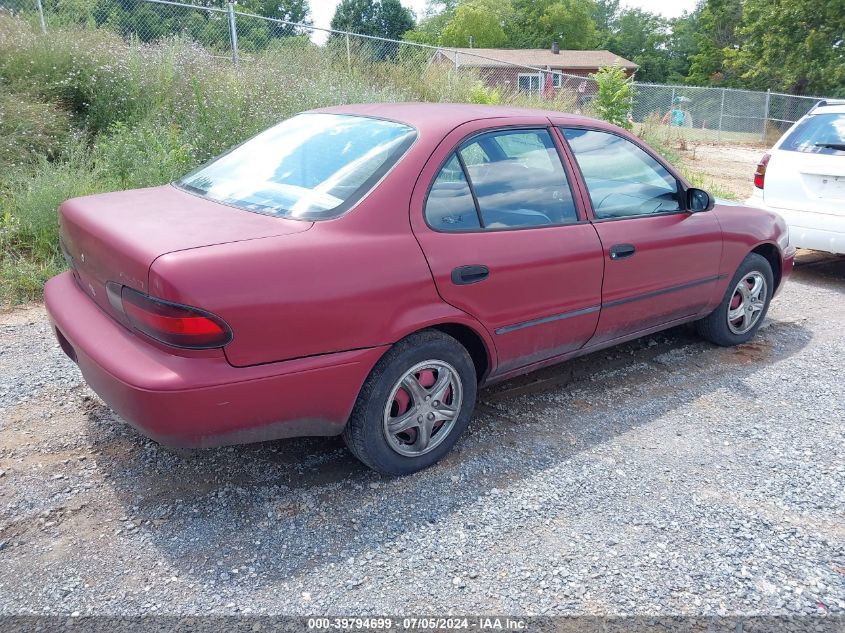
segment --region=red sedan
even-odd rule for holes
[[[351,451],[367,465],[383,473],[404,474],[429,466],[447,454],[469,422],[479,387],[685,322],[696,321],[703,336],[720,345],[735,345],[752,337],[794,264],[786,227],[775,214],[721,202],[696,189],[637,138],[607,123],[557,112],[449,104],[374,104],[321,109],[288,119],[170,185],[68,200],[60,208],[61,240],[70,270],[47,283],[46,302],[59,342],[103,400],[143,433],[169,446],[211,446],[295,436],[342,434]]]

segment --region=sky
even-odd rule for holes
[[[697,0],[623,0],[622,5],[626,7],[634,7],[660,14],[670,18],[679,16],[685,11],[693,10]],[[311,0],[310,5],[313,22],[316,27],[328,28],[339,0]],[[426,0],[401,0],[403,5],[411,9],[419,19],[426,5]],[[324,38],[313,38],[321,40]]]

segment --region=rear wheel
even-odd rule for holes
[[[712,342],[724,346],[730,346],[747,342],[754,335],[761,324],[767,312],[774,287],[771,265],[765,258],[753,252],[744,259],[730,283],[720,305],[709,316],[697,322],[697,327],[701,335]]]
[[[369,467],[384,474],[399,475],[412,473],[432,465],[448,453],[468,424],[475,404],[477,385],[474,365],[467,351],[458,341],[443,333],[431,330],[415,334],[397,343],[377,364],[364,384],[343,435],[345,441],[351,452]]]

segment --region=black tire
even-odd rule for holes
[[[469,423],[474,408],[477,392],[477,379],[474,364],[466,349],[454,338],[435,330],[427,330],[413,334],[397,343],[380,359],[364,383],[342,437],[350,451],[362,462],[375,471],[389,475],[406,475],[431,466],[449,452]],[[462,399],[450,430],[431,451],[414,457],[401,454],[389,444],[385,427],[385,410],[394,388],[402,377],[415,365],[432,360],[445,362],[455,369],[462,388]]]
[[[755,334],[764,320],[774,291],[773,275],[770,263],[760,255],[751,252],[742,262],[731,280],[719,305],[711,314],[696,323],[697,329],[700,335],[709,341],[721,346],[732,346],[744,343],[751,339]],[[732,330],[728,322],[728,313],[731,303],[740,281],[755,273],[759,273],[765,280],[765,297],[762,309],[751,327],[746,331],[739,333]]]

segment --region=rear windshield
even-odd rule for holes
[[[308,113],[293,117],[265,131],[179,180],[176,185],[198,195],[247,210],[294,219],[316,220],[339,216],[364,196],[401,157],[416,138],[416,132],[410,127],[394,122],[360,116]]]
[[[780,149],[799,152],[838,155],[845,155],[845,114],[831,114],[812,115],[801,121],[782,143]]]

